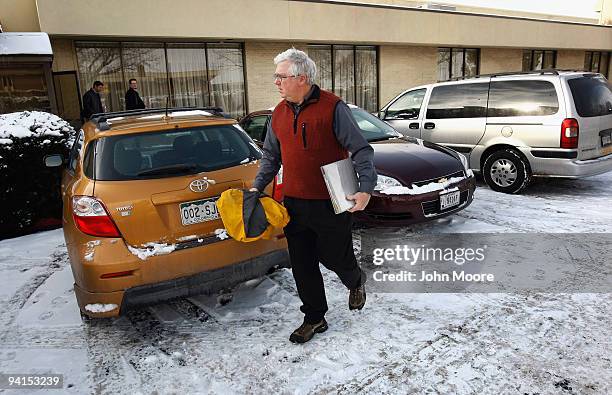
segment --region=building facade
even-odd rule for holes
[[[148,107],[179,106],[219,106],[235,117],[275,105],[280,99],[273,85],[274,55],[292,46],[304,50],[316,61],[319,71],[317,84],[370,111],[375,111],[405,89],[422,84],[458,77],[492,73],[553,68],[589,70],[611,75],[612,27],[594,19],[557,17],[548,15],[526,14],[499,15],[489,10],[466,8],[434,9],[429,5],[411,1],[361,2],[302,0],[181,0],[84,2],[80,0],[0,0],[0,19],[5,31],[41,31],[49,34],[54,54],[52,68],[59,115],[69,119],[78,116],[79,97],[97,80],[105,82],[104,103],[108,111],[122,109],[129,78],[138,79],[140,93]],[[604,0],[600,9],[609,11],[608,0]]]

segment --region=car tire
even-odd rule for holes
[[[483,165],[482,172],[485,181],[488,186],[495,191],[512,194],[518,194],[528,186],[531,176],[530,168],[527,162],[516,150],[510,149],[506,149],[494,152],[486,158]]]

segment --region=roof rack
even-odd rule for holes
[[[107,119],[128,116],[146,115],[148,114],[167,113],[181,111],[204,111],[209,112],[216,116],[220,116],[225,118],[229,118],[229,115],[225,113],[221,107],[209,106],[211,107],[178,107],[166,108],[144,109],[119,111],[93,114],[90,118],[92,122],[96,123],[99,130],[110,130],[110,125]]]
[[[548,74],[555,75],[559,75],[559,72],[576,72],[592,74],[596,74],[596,73],[583,70],[584,69],[544,69],[540,70],[536,70],[516,72],[506,72],[486,74],[471,76],[456,77],[440,82],[457,81],[476,78],[487,77],[493,78],[502,76],[525,75],[534,74],[543,75]]]

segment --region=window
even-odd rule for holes
[[[438,81],[443,81],[459,77],[468,77],[478,75],[479,71],[479,49],[455,48],[438,48],[438,61],[437,65],[438,69]]]
[[[416,119],[419,117],[420,109],[427,89],[420,89],[412,91],[406,93],[400,97],[387,108],[386,112],[385,119],[395,118],[406,119]]]
[[[51,105],[48,94],[47,79],[46,81],[44,66],[40,65],[27,65],[9,66],[0,65],[0,114],[28,110],[35,110],[51,112]]]
[[[77,166],[79,157],[84,139],[84,133],[81,129],[71,148],[70,153],[69,151],[68,169],[73,172],[75,171]]]
[[[578,114],[582,117],[586,117],[603,116],[612,114],[612,88],[609,82],[600,76],[595,77],[583,77],[572,79],[568,81]]]
[[[98,42],[76,42],[76,49],[81,91],[83,95],[97,79],[105,83],[105,90],[101,96],[107,111],[120,111],[124,109],[124,98],[130,78],[137,78],[139,93],[148,109],[165,107],[168,100],[171,106],[218,106],[233,117],[245,116],[246,110],[243,56],[243,48],[241,44],[193,43],[142,43]]]
[[[553,50],[524,50],[523,52],[522,71],[527,71],[547,69],[555,68],[556,64],[557,52]]]
[[[249,136],[253,139],[257,141],[263,142],[264,141],[267,123],[268,117],[266,114],[261,116],[255,116],[246,120],[242,125],[245,130]]]
[[[123,73],[127,81],[132,78],[137,79],[138,85],[138,90],[145,104],[146,108],[161,108],[167,106],[168,94],[168,85],[165,52],[163,44],[153,43],[124,43],[122,50]],[[122,107],[125,107],[124,99],[127,86],[126,84],[122,90],[123,94],[121,98]]]
[[[354,119],[367,141],[370,142],[385,140],[394,137],[398,137],[403,136],[398,132],[394,130],[390,125],[362,109],[358,108],[352,108],[351,111]]]
[[[603,74],[607,79],[608,75],[610,56],[610,52],[600,52],[586,51],[585,56],[584,70]]]
[[[486,117],[488,87],[489,83],[474,83],[472,84],[459,84],[438,86],[433,89],[428,105],[427,114],[427,119],[466,118]]]
[[[168,44],[167,52],[168,66],[168,71],[171,96],[173,100],[173,105],[177,107],[200,106],[210,106],[206,60],[206,56],[204,45],[194,44]]]
[[[495,81],[491,82],[489,96],[487,115],[489,117],[530,116],[534,116],[551,115],[557,113],[559,107],[558,100],[554,85],[548,81],[528,80],[520,81]]]
[[[79,75],[79,84],[82,95],[92,87],[94,81],[99,80],[105,83],[104,92],[100,95],[106,111],[118,111],[124,109],[124,96],[128,84],[124,82],[121,61],[121,51],[118,43],[107,43],[89,42],[84,46],[77,45],[76,51]]]
[[[377,48],[372,46],[332,45],[309,45],[307,49],[309,55],[317,66],[317,78],[315,82],[323,89],[332,91],[348,103],[352,103],[371,112],[378,110],[378,79]]]
[[[243,58],[242,50],[239,44],[207,44],[207,52],[211,105],[220,107],[233,117],[237,117],[243,114],[245,107],[245,92]]]

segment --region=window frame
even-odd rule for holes
[[[200,42],[191,40],[189,41],[166,41],[118,40],[77,40],[73,43],[75,48],[91,48],[95,47],[110,48],[119,48],[119,64],[122,83],[126,91],[128,86],[127,82],[130,76],[126,75],[126,71],[124,57],[124,49],[131,48],[141,45],[145,47],[150,46],[159,46],[163,49],[166,72],[166,88],[171,102],[175,102],[174,93],[174,88],[169,65],[168,48],[173,49],[180,48],[178,44],[183,45],[187,48],[197,48],[203,50],[204,54],[206,65],[208,103],[212,103],[212,89],[209,65],[209,46],[222,45],[237,45],[241,52],[242,60],[242,71],[244,88],[243,99],[244,106],[242,116],[249,114],[248,89],[245,43],[241,42],[204,41]],[[80,87],[85,90],[80,92],[80,97],[90,88],[82,83],[82,74],[78,55],[75,53],[77,68],[77,80]],[[120,97],[122,97],[124,92],[120,92]]]
[[[307,44],[306,51],[307,53],[309,48],[326,47],[331,53],[331,57],[330,61],[331,65],[331,91],[335,93],[336,85],[336,77],[335,68],[336,54],[335,56],[336,47],[351,47],[353,59],[353,96],[356,100],[357,96],[357,52],[360,48],[362,50],[364,49],[373,48],[376,56],[376,91],[374,107],[379,110],[380,102],[380,46],[376,45],[365,45],[341,44],[309,43],[311,44]]]
[[[551,68],[557,68],[557,62],[558,54],[557,50],[547,49],[524,49],[522,53],[524,57],[528,52],[530,59],[530,70],[522,70],[523,72],[532,71],[536,71],[548,69],[543,66],[539,69],[534,69],[535,56],[534,56],[536,52],[542,52],[542,64],[544,64],[545,57],[547,53],[552,53],[553,57],[553,64]]]
[[[608,72],[610,69],[611,60],[612,55],[612,51],[585,51],[585,57],[584,61],[585,65],[588,58],[589,68],[585,67],[584,68],[585,71],[594,72],[604,75],[604,77],[608,78]],[[601,72],[601,59],[604,54],[607,54],[607,63],[608,69]],[[599,58],[597,70],[593,70],[592,63],[593,65],[593,58],[595,54],[599,55]]]
[[[438,62],[440,58],[440,54],[441,50],[448,50],[449,54],[448,66],[447,71],[449,76],[448,80],[452,80],[456,78],[465,78],[466,62],[467,57],[466,55],[468,50],[472,51],[476,51],[476,71],[474,75],[479,75],[480,73],[481,53],[480,48],[466,47],[438,47]],[[461,51],[462,55],[461,76],[453,76],[453,53],[456,51]],[[438,79],[438,82],[448,81],[446,80],[442,80]]]

